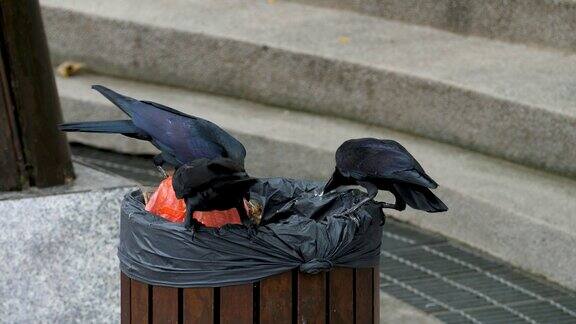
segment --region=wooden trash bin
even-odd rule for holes
[[[379,322],[379,268],[335,268],[328,272],[323,272],[316,274],[306,274],[295,270],[264,279],[256,283],[216,288],[175,288],[149,285],[129,278],[121,273],[121,324],[170,323],[219,323],[223,324],[264,323],[280,324],[301,323],[359,324]]]

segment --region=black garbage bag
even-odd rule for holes
[[[242,225],[230,224],[220,228],[198,228],[194,235],[180,223],[172,223],[145,211],[142,193],[138,190],[126,195],[122,205],[118,254],[121,270],[131,278],[150,284],[177,287],[213,287],[249,283],[296,268],[307,273],[315,273],[329,270],[333,267],[370,267],[378,265],[384,214],[377,204],[371,201],[365,204],[351,215],[337,215],[365,197],[365,193],[354,189],[335,192],[320,196],[323,184],[309,181],[274,178],[260,180],[250,189],[250,197],[263,204],[263,214],[261,224],[255,232]]]

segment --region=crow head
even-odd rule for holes
[[[178,168],[174,175],[173,182],[173,186],[175,193],[178,198],[186,198],[197,197],[201,202],[201,207],[206,210],[217,209],[221,210],[229,208],[248,196],[248,189],[258,180],[247,175],[244,169],[241,165],[230,159],[224,158],[218,158],[210,160],[205,158],[195,160]]]

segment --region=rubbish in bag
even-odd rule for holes
[[[172,182],[173,178],[169,176],[160,183],[157,189],[150,197],[144,209],[149,212],[164,218],[172,222],[183,222],[185,217],[186,207],[185,203],[183,199],[178,199],[175,194],[173,189]]]
[[[244,200],[244,206],[250,219],[255,225],[259,225],[261,223],[262,215],[262,205],[258,202],[254,200]]]
[[[170,221],[180,223],[184,222],[186,210],[184,199],[178,199],[175,194],[172,184],[173,178],[169,176],[161,182],[158,188],[151,196],[145,206],[145,210]],[[194,211],[192,217],[207,227],[220,227],[226,224],[240,224],[240,217],[238,213],[235,209],[228,209],[230,210]]]
[[[250,189],[250,197],[262,206],[261,224],[252,233],[248,227],[238,224],[229,224],[219,228],[199,227],[194,235],[181,224],[169,222],[146,211],[141,192],[137,191],[127,194],[122,204],[118,253],[122,272],[134,279],[150,284],[177,287],[213,287],[249,283],[296,268],[307,273],[326,271],[336,266],[360,268],[378,266],[384,215],[378,203],[369,201],[349,215],[338,215],[366,197],[363,191],[352,189],[344,189],[320,196],[324,183],[273,178],[258,180]]]
[[[193,212],[192,217],[206,227],[210,227],[219,228],[227,224],[241,224],[240,216],[235,207],[227,210],[197,211]]]

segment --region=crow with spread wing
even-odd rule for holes
[[[340,186],[357,185],[364,187],[369,195],[345,213],[354,211],[366,202],[376,197],[379,189],[391,192],[395,198],[395,204],[381,203],[383,208],[392,208],[400,211],[405,209],[407,204],[413,208],[429,212],[442,212],[448,210],[447,206],[429,190],[437,188],[438,184],[429,176],[425,172],[421,166],[409,152],[398,142],[391,140],[382,140],[370,138],[346,140],[336,151],[336,169],[322,192],[326,193]]]
[[[101,85],[94,85],[92,88],[98,91],[129,116],[130,120],[83,122],[61,124],[60,129],[64,131],[71,132],[118,133],[129,137],[149,141],[162,152],[154,158],[154,164],[165,174],[163,166],[167,165],[177,168],[184,164],[200,158],[212,159],[222,157],[230,159],[243,167],[246,153],[244,146],[232,136],[215,124],[204,119],[188,115],[172,108],[150,101],[141,101],[119,94]]]

